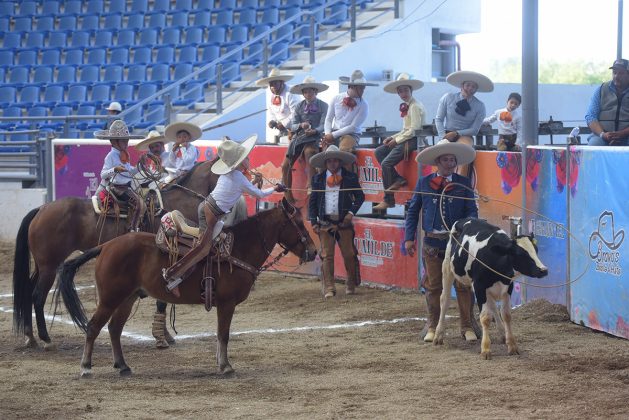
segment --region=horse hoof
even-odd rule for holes
[[[44,343],[43,347],[44,351],[56,351],[57,349],[57,345],[51,342],[47,342],[49,343]]]
[[[233,374],[235,372],[233,368],[229,365],[228,365],[219,370],[219,374],[225,376]]]
[[[169,344],[166,340],[156,340],[156,342],[155,344],[157,349],[166,349],[170,347]]]
[[[511,355],[518,355],[520,354],[518,349],[517,347],[513,347],[508,349],[508,354]]]
[[[30,348],[38,348],[39,346],[37,342],[34,338],[26,336],[24,344],[25,344],[25,347]]]
[[[121,377],[128,377],[132,375],[132,372],[130,368],[128,367],[126,367],[122,369],[121,368],[120,373],[119,371]]]
[[[89,379],[93,378],[93,374],[91,370],[92,369],[84,369],[81,371],[80,378],[83,379]]]
[[[491,360],[491,352],[481,352],[481,358],[485,360]]]

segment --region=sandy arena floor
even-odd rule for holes
[[[508,357],[505,345],[499,344],[494,329],[493,360],[480,360],[480,342],[468,345],[458,335],[458,321],[450,319],[445,346],[434,346],[417,340],[426,312],[423,296],[416,293],[360,288],[358,296],[344,297],[344,286],[339,286],[340,295],[330,301],[322,301],[318,281],[293,278],[275,272],[262,275],[249,299],[236,309],[229,349],[235,374],[224,378],[216,374],[215,337],[216,314],[197,306],[176,307],[178,342],[168,350],[156,350],[149,330],[155,305],[151,299],[142,300],[124,332],[134,335],[123,338],[126,360],[133,370],[133,376],[121,379],[113,368],[107,331],[98,338],[94,358],[94,379],[79,379],[79,364],[84,342],[83,334],[68,322],[63,310],[58,313],[50,333],[57,350],[27,349],[12,331],[12,289],[11,282],[13,244],[0,244],[0,419],[25,418],[227,418],[553,418],[629,419],[629,342],[598,333],[571,323],[563,307],[538,300],[514,310],[514,331],[522,354]],[[79,293],[90,314],[95,302],[95,289],[88,287]],[[79,286],[91,286],[90,264],[81,271],[76,281]]]

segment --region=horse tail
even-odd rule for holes
[[[88,322],[84,307],[79,299],[74,282],[74,278],[79,268],[88,261],[98,256],[102,250],[102,245],[88,250],[79,256],[65,262],[58,270],[58,287],[55,293],[55,314],[59,301],[59,294],[63,299],[64,303],[73,322],[83,331],[87,333]]]
[[[17,234],[15,248],[13,274],[13,318],[14,328],[17,333],[23,333],[24,331],[26,320],[32,317],[32,295],[35,285],[37,274],[37,270],[31,277],[30,270],[30,251],[28,239],[28,233],[31,222],[38,213],[40,209],[39,207],[32,210],[23,218]]]

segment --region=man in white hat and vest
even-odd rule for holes
[[[415,241],[420,213],[422,217],[422,227],[424,234],[422,250],[426,280],[424,286],[428,312],[428,318],[423,339],[427,343],[433,341],[440,313],[440,298],[442,290],[442,265],[451,227],[457,220],[469,217],[478,218],[478,210],[469,178],[454,173],[458,165],[470,163],[475,159],[475,151],[471,146],[463,143],[454,143],[444,138],[436,145],[424,149],[416,158],[421,165],[437,166],[437,171],[425,177],[419,179],[405,219],[405,249],[410,257],[414,256],[416,249]],[[472,341],[477,339],[472,326],[472,307],[473,297],[469,289],[455,282],[460,318],[460,332],[467,341]],[[443,200],[440,199],[443,192]]]
[[[164,133],[165,142],[174,142],[173,147],[169,154],[164,166],[170,173],[164,182],[170,182],[174,179],[183,175],[190,171],[196,163],[199,156],[199,150],[191,143],[200,138],[202,134],[200,127],[195,124],[184,122],[175,122],[167,126]]]
[[[252,135],[240,144],[227,139],[218,146],[218,153],[219,159],[213,164],[211,171],[220,176],[214,189],[198,207],[200,239],[196,246],[192,249],[171,267],[163,270],[163,276],[167,284],[167,289],[177,297],[179,293],[177,287],[182,281],[187,272],[208,255],[214,240],[222,230],[224,217],[238,201],[245,192],[257,198],[263,198],[271,194],[275,191],[282,192],[287,188],[280,184],[260,191],[245,175],[249,170],[249,161],[248,156],[255,145],[258,135]]]
[[[143,140],[135,146],[136,150],[143,152],[153,160],[158,163],[163,167],[164,163],[169,159],[170,152],[165,150],[165,137],[156,130],[151,130]],[[165,178],[166,174],[164,174],[161,179]]]
[[[306,162],[308,185],[315,172],[314,168],[310,165],[310,158],[319,151],[318,143],[324,131],[324,123],[328,107],[327,103],[317,98],[317,94],[328,89],[327,85],[317,82],[312,76],[307,76],[302,83],[294,86],[290,89],[290,93],[303,95],[304,99],[295,107],[290,125],[290,141],[285,158],[282,164],[282,183],[287,186],[286,198],[290,203],[294,201],[291,191],[292,181],[292,169],[295,162],[302,156]]]
[[[477,135],[486,115],[485,105],[474,95],[478,92],[490,92],[494,90],[493,82],[487,77],[479,73],[471,71],[457,71],[447,76],[446,81],[460,90],[456,92],[447,93],[440,99],[435,120],[438,135],[440,139],[446,139],[452,142],[460,142],[473,146],[474,142],[473,137]],[[457,173],[469,177],[469,164],[460,164]]]
[[[357,249],[354,244],[354,237],[353,216],[357,213],[364,201],[364,195],[355,173],[347,170],[342,166],[351,165],[356,159],[353,154],[341,151],[334,145],[330,145],[325,151],[317,154],[311,158],[311,165],[316,168],[322,169],[321,173],[314,175],[312,181],[312,191],[309,201],[309,219],[313,227],[314,232],[319,235],[322,251],[323,294],[326,299],[334,297],[336,293],[334,278],[334,261],[335,243],[338,243],[344,262],[348,278],[346,284],[346,294],[355,294],[355,289],[361,282]]]
[[[101,182],[96,193],[105,207],[110,203],[108,194],[112,194],[118,201],[126,203],[129,207],[129,230],[138,231],[141,220],[146,208],[143,200],[132,188],[132,177],[139,171],[130,162],[130,156],[127,150],[129,139],[138,139],[144,136],[130,134],[127,126],[123,120],[114,120],[109,129],[94,132],[94,138],[109,140],[112,148],[105,158],[101,172]]]
[[[385,139],[382,145],[375,149],[375,155],[382,168],[382,174],[384,191],[384,200],[372,209],[377,212],[386,212],[386,208],[395,207],[394,191],[407,185],[407,181],[395,170],[395,165],[407,158],[412,151],[417,149],[417,138],[416,131],[421,129],[424,123],[426,112],[423,104],[413,97],[413,92],[424,86],[422,81],[413,79],[406,73],[401,73],[396,80],[384,86],[384,91],[388,93],[397,94],[402,101],[399,107],[400,116],[403,122],[403,126],[401,131]]]
[[[122,112],[122,107],[120,103],[115,101],[109,104],[105,109],[107,112],[108,117],[109,117],[105,125],[105,129],[109,129],[113,121],[117,119],[116,116]]]
[[[256,81],[256,85],[262,87],[268,86],[270,94],[267,95],[266,104],[267,109],[266,114],[266,118],[268,126],[272,131],[274,135],[273,143],[277,143],[282,139],[288,140],[288,131],[292,118],[294,109],[297,105],[299,101],[298,96],[292,93],[290,87],[285,83],[293,78],[293,75],[283,74],[277,68],[273,68],[267,77],[264,77]]]
[[[339,82],[342,85],[347,85],[347,91],[335,96],[330,103],[326,117],[324,128],[325,133],[322,139],[322,148],[324,149],[330,145],[334,144],[338,146],[341,151],[354,153],[359,143],[363,123],[366,121],[369,111],[369,107],[367,102],[363,97],[366,86],[377,86],[377,84],[367,82],[363,73],[361,70],[355,70],[349,78],[341,78]]]

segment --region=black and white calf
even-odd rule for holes
[[[468,218],[457,221],[452,227],[442,267],[443,279],[443,290],[440,301],[441,310],[440,317],[433,344],[443,344],[446,311],[449,304],[451,287],[455,279],[465,286],[473,288],[481,312],[480,317],[482,328],[481,355],[484,359],[491,359],[490,340],[488,330],[493,316],[507,346],[509,354],[519,354],[511,328],[510,296],[513,289],[513,280],[517,273],[532,277],[540,278],[548,275],[548,270],[537,257],[537,248],[532,236],[519,236],[512,240],[507,233],[483,220]],[[501,314],[497,312],[496,301],[501,301]]]

